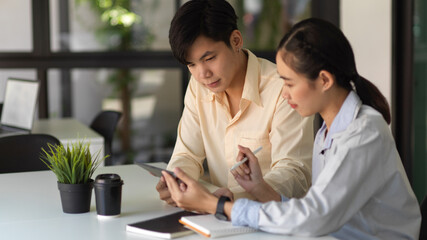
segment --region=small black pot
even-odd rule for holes
[[[58,188],[60,192],[62,207],[64,213],[85,213],[90,211],[90,207],[93,185],[93,180],[91,179],[89,183],[81,184],[67,184],[58,182]]]

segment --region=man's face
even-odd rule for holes
[[[231,83],[236,77],[238,69],[237,65],[238,61],[237,59],[238,55],[222,41],[218,42],[204,36],[199,36],[188,50],[187,59],[186,59],[189,63],[187,66],[194,78],[201,84],[213,92],[218,93],[227,90]]]

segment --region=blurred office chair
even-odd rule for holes
[[[104,147],[105,155],[111,156],[105,160],[105,165],[113,165],[112,154],[112,142],[115,130],[118,122],[121,116],[121,112],[113,111],[101,111],[94,119],[90,125],[90,128],[102,135],[104,138]]]
[[[46,150],[48,149],[48,143],[55,145],[61,144],[59,140],[51,135],[41,134],[25,134],[23,135],[16,135],[0,137],[0,173],[24,172],[29,171],[49,170],[49,168],[39,159],[42,155],[42,147]]]
[[[421,223],[420,234],[419,239],[422,240],[427,240],[427,195],[426,195],[423,200],[420,206],[421,212],[422,221]]]

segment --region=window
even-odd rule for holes
[[[131,163],[135,161],[168,161],[176,138],[176,130],[183,106],[183,97],[189,77],[186,67],[177,62],[171,53],[168,39],[169,25],[178,6],[187,0],[130,0],[116,1],[68,0],[27,0],[21,1],[5,0],[0,3],[3,23],[15,22],[9,25],[2,25],[2,32],[9,37],[0,39],[0,85],[8,76],[36,78],[41,82],[38,117],[43,118],[60,118],[73,117],[88,125],[98,111],[106,109],[113,109],[125,112],[130,116],[128,138],[123,137],[122,129],[117,132],[113,145],[113,152],[118,163]],[[244,35],[245,45],[260,57],[275,61],[275,49],[281,37],[294,22],[311,15],[311,7],[315,1],[305,0],[229,0],[239,16],[239,28]],[[125,85],[129,91],[127,98],[114,83],[120,74],[127,76],[130,81]],[[121,7],[102,9],[116,2],[122,3]],[[125,110],[123,102],[128,101],[130,108]],[[337,2],[331,0],[327,2],[335,6]],[[122,27],[116,26],[119,22],[123,23]]]
[[[0,4],[0,22],[2,23],[0,26],[0,32],[2,33],[2,37],[0,37],[0,52],[28,52],[33,49],[32,40],[32,33],[31,28],[32,24],[31,13],[31,0],[14,1],[16,0],[2,0]]]
[[[236,0],[231,2],[239,17],[238,21],[239,27],[243,34],[244,42],[245,47],[246,47],[253,51],[266,51],[264,50],[274,51],[283,35],[290,29],[292,25],[301,20],[311,16],[311,0],[292,0],[288,1],[274,0]]]
[[[74,0],[66,1],[50,0],[51,48],[52,52],[60,52],[64,51],[79,52],[110,51],[131,50],[135,51],[150,50],[169,50],[168,33],[169,25],[175,11],[175,7],[170,0],[144,0],[124,1],[108,1]],[[112,5],[121,2],[123,5]],[[125,10],[127,4],[129,11]]]
[[[118,131],[113,142],[113,160],[117,163],[126,163],[136,161],[148,162],[153,161],[168,161],[172,152],[176,137],[176,128],[181,115],[182,99],[181,84],[181,69],[176,69],[84,69],[76,68],[69,71],[71,86],[71,101],[72,116],[88,126],[97,113],[103,110],[114,110],[124,113],[123,103],[130,101],[130,119],[128,132],[124,128],[122,119],[122,129]],[[64,110],[58,99],[62,99],[61,92],[61,82],[63,77],[61,69],[52,69],[48,71],[49,107],[49,118],[60,118]],[[129,88],[124,89],[120,88],[121,75],[130,78]]]

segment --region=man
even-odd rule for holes
[[[221,188],[214,193],[218,195],[225,195],[236,198],[251,197],[250,193],[246,193],[235,180],[229,170],[235,164],[238,151],[237,145],[242,145],[253,150],[261,146],[262,150],[257,154],[265,181],[277,192],[287,197],[303,197],[311,184],[311,158],[313,142],[312,117],[302,119],[281,97],[282,80],[278,76],[275,64],[263,59],[258,58],[248,50],[242,49],[243,43],[242,35],[237,28],[237,17],[229,2],[222,0],[193,0],[184,4],[177,12],[171,23],[169,35],[170,44],[174,55],[179,61],[187,66],[192,76],[190,80],[184,100],[185,106],[178,128],[178,135],[174,151],[168,166],[169,171],[178,166],[195,180],[204,175],[203,163],[206,158],[211,183]],[[163,177],[155,188],[159,191],[160,198],[174,206]]]

